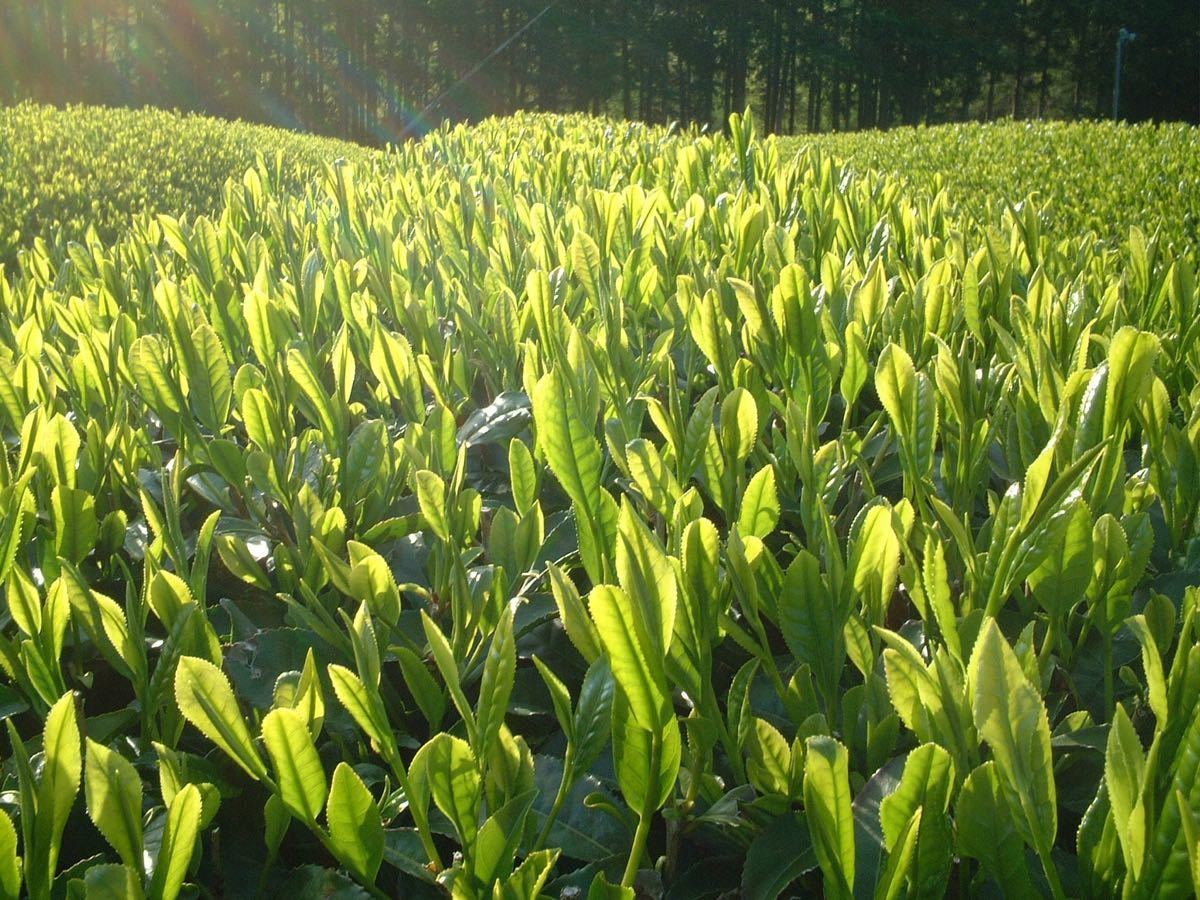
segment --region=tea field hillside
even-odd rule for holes
[[[966,211],[983,222],[990,221],[1006,205],[1034,197],[1047,228],[1064,235],[1077,237],[1090,230],[1102,239],[1120,243],[1135,226],[1148,234],[1159,228],[1166,239],[1193,247],[1200,243],[1200,130],[1181,124],[1116,125],[1108,122],[1002,122],[936,126],[782,139],[787,153],[812,145],[847,161],[855,171],[877,170],[901,179],[909,189],[928,192],[944,186]]]
[[[787,141],[761,139],[736,115],[724,137],[577,116],[523,115],[449,129],[384,153],[164,114],[22,107],[2,114],[42,124],[5,130],[3,228],[18,233],[0,280],[0,714],[0,897],[212,897],[613,898],[1186,897],[1200,886],[1200,314],[1195,130],[1006,125]]]
[[[239,178],[262,156],[271,163],[269,169],[279,187],[293,191],[315,177],[323,164],[341,157],[363,163],[373,154],[357,145],[269,128],[153,109],[132,110],[78,105],[62,109],[27,103],[0,109],[0,263],[12,259],[18,249],[40,237],[54,244],[61,254],[69,240],[86,241],[90,228],[103,243],[111,243],[138,215],[164,213],[176,216],[215,215],[221,207],[225,181]]]

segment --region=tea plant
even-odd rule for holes
[[[967,218],[946,192],[911,189],[887,176],[850,174],[818,148],[790,157],[735,116],[727,139],[573,117],[523,116],[440,132],[363,165],[332,163],[307,187],[289,191],[263,162],[226,187],[219,216],[143,218],[116,244],[31,245],[0,287],[0,571],[4,600],[0,697],[9,732],[0,819],[0,895],[162,897],[275,893],[474,898],[792,896],[1182,896],[1200,887],[1200,700],[1196,253],[1149,221],[1118,246],[1048,226],[1032,203]]]

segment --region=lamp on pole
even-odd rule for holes
[[[1116,45],[1115,71],[1113,97],[1113,121],[1119,120],[1121,82],[1125,45],[1136,39],[1137,34],[1122,27],[1118,33]]]

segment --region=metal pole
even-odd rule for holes
[[[1115,68],[1113,98],[1113,121],[1119,121],[1120,101],[1120,94],[1124,52],[1125,45],[1136,38],[1136,34],[1122,27],[1118,34],[1116,45]]]

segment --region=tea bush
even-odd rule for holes
[[[1118,245],[1042,217],[1035,202],[986,215],[959,213],[953,193],[846,170],[820,148],[794,154],[733,118],[730,138],[701,137],[579,117],[522,116],[447,131],[289,189],[264,162],[228,184],[217,216],[141,217],[120,241],[28,246],[0,287],[0,576],[4,599],[0,699],[9,734],[0,795],[0,895],[109,896],[703,897],[858,896],[1185,896],[1200,884],[1200,647],[1197,643],[1200,418],[1197,259],[1186,239],[1148,220]]]
[[[909,190],[934,191],[945,186],[964,210],[984,223],[992,221],[1003,206],[1033,197],[1048,227],[1061,236],[1078,237],[1091,230],[1101,239],[1116,243],[1126,240],[1134,226],[1149,234],[1160,228],[1165,242],[1194,249],[1200,242],[1200,130],[1183,124],[1118,125],[1108,122],[1002,122],[899,128],[886,131],[831,134],[785,140],[784,146],[793,151],[809,143],[846,160],[854,170],[875,169],[901,179]]]
[[[274,164],[281,188],[296,189],[315,176],[324,162],[343,157],[363,163],[372,152],[348,143],[263,127],[153,109],[128,110],[91,106],[52,107],[26,103],[0,110],[0,262],[11,261],[17,249],[40,237],[64,249],[67,240],[85,241],[90,227],[104,244],[112,242],[127,229],[132,218],[141,214],[214,215],[220,211],[225,181],[242,177],[260,153]]]

